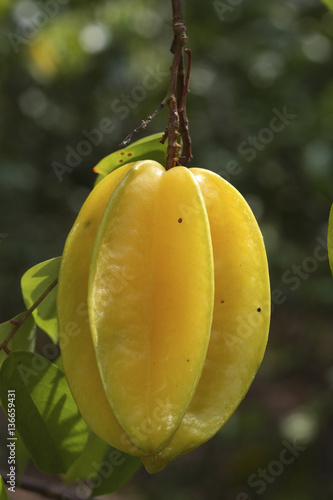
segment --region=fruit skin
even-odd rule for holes
[[[57,299],[57,311],[59,330],[59,341],[64,371],[74,398],[83,417],[90,428],[103,439],[112,444],[119,450],[136,455],[141,453],[134,445],[130,443],[115,418],[105,396],[97,365],[90,331],[87,302],[89,269],[94,240],[98,227],[110,195],[134,164],[128,164],[115,171],[96,186],[85,202],[67,238],[63,254],[59,273]]]
[[[190,169],[199,184],[204,199],[209,221],[214,255],[214,264],[215,300],[210,342],[203,371],[195,394],[179,428],[168,445],[161,453],[164,460],[172,460],[180,454],[190,451],[211,438],[230,417],[247,392],[259,367],[263,357],[267,341],[270,317],[270,294],[268,268],[265,250],[260,230],[251,210],[244,199],[236,189],[216,174],[207,170],[194,168]]]
[[[90,267],[88,295],[90,325],[101,377],[106,396],[116,418],[132,442],[140,441],[140,447],[146,454],[155,455],[170,439],[179,425],[192,398],[202,370],[209,342],[214,298],[213,259],[208,220],[199,187],[190,171],[184,167],[167,171],[160,165],[152,162],[145,162],[132,169],[110,199],[97,232]],[[188,224],[182,218],[182,205],[197,204],[197,209]]]
[[[61,348],[64,368],[69,384],[83,417],[94,432],[120,450],[140,456],[148,472],[156,472],[176,457],[195,448],[212,437],[232,414],[246,393],[262,360],[267,340],[270,312],[270,297],[267,261],[262,236],[251,210],[239,192],[216,174],[203,169],[176,167],[167,172],[156,162],[146,161],[121,167],[101,181],[88,197],[66,242],[59,278],[58,309]],[[195,341],[191,342],[191,328],[199,326],[195,331]],[[177,298],[181,299],[182,307],[178,307]]]

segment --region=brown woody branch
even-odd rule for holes
[[[186,95],[188,89],[190,66],[185,80],[184,57],[184,46],[187,40],[186,28],[181,5],[181,0],[172,0],[174,40],[172,44],[171,51],[174,55],[171,71],[171,76],[168,94],[169,98],[168,148],[166,166],[167,170],[177,165],[187,165],[192,157],[191,150],[191,142],[189,134],[188,122],[186,114]],[[180,147],[178,143],[178,136],[181,135],[183,147],[181,159],[178,154]]]
[[[124,147],[128,145],[132,139],[134,134],[143,129],[145,129],[161,109],[168,103],[169,109],[169,117],[167,129],[161,141],[163,145],[168,137],[168,144],[166,164],[166,170],[178,165],[186,166],[192,158],[191,140],[190,137],[188,120],[186,110],[186,96],[189,91],[189,84],[192,62],[192,58],[190,49],[184,49],[187,40],[186,27],[182,11],[181,0],[172,0],[173,23],[174,39],[170,50],[174,55],[171,70],[171,74],[169,87],[167,95],[158,108],[131,133],[122,141],[119,147]],[[186,77],[185,76],[184,51],[188,56],[188,67]],[[182,145],[178,144],[180,135]]]

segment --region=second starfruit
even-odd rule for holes
[[[64,369],[71,390],[83,417],[94,432],[117,449],[140,457],[148,472],[157,472],[178,456],[192,450],[212,437],[229,418],[245,395],[263,358],[268,335],[270,312],[270,295],[267,260],[262,236],[254,216],[246,202],[237,190],[216,174],[205,169],[176,167],[167,171],[155,161],[142,161],[123,166],[106,176],[93,190],[85,202],[67,239],[60,269],[57,301],[61,351]]]

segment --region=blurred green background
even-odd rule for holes
[[[273,310],[270,338],[264,361],[249,393],[233,417],[214,439],[194,452],[177,460],[162,472],[152,477],[142,470],[129,485],[112,498],[136,500],[164,499],[185,500],[225,499],[230,500],[327,500],[333,498],[333,401],[333,286],[325,246],[328,216],[333,197],[333,17],[318,0],[212,1],[183,1],[193,64],[188,110],[194,157],[191,165],[208,168],[222,174],[246,197],[259,221],[267,247],[271,276]],[[20,292],[20,277],[28,268],[41,261],[61,254],[67,234],[94,181],[93,165],[117,148],[122,139],[156,108],[166,94],[172,57],[169,51],[172,39],[171,2],[164,0],[1,0],[0,7],[0,196],[1,202],[0,225],[0,323],[24,310]],[[163,131],[167,123],[167,111],[161,111],[145,134]],[[293,463],[283,464],[279,455],[295,441],[303,450],[295,450]]]

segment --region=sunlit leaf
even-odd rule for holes
[[[333,10],[333,0],[322,0],[324,4],[332,10]]]
[[[127,484],[142,465],[141,461],[138,457],[134,457],[119,451],[109,446],[109,447],[103,461],[100,465],[100,468],[95,480],[96,486],[92,489],[91,498],[103,495],[117,491]]]
[[[12,338],[9,342],[8,347],[10,351],[34,351],[35,346],[36,330],[34,318],[30,315],[19,328],[15,333]],[[0,324],[0,344],[4,342],[15,326],[12,322],[8,321],[7,322]],[[2,349],[0,352],[0,367],[8,355]],[[13,319],[14,322],[20,320],[25,313],[21,313]]]
[[[58,276],[61,257],[57,257],[38,264],[30,269],[22,276],[21,283],[23,298],[27,308],[29,309]],[[58,338],[58,328],[56,312],[56,295],[57,285],[43,300],[37,308],[32,312],[37,325],[47,333],[55,343]]]
[[[99,466],[105,455],[108,444],[91,431],[90,433],[87,442],[80,456],[67,472],[64,478],[65,482],[68,483],[73,482],[79,479],[85,479],[92,474],[96,474],[99,470]]]
[[[127,163],[148,159],[155,160],[165,166],[167,147],[167,141],[163,144],[160,142],[164,134],[162,133],[158,133],[144,138],[131,144],[125,148],[117,151],[104,158],[98,163],[94,169],[94,172],[105,176],[114,170]]]
[[[333,205],[332,205],[329,218],[328,235],[328,250],[329,260],[332,274],[333,276]]]
[[[8,496],[6,488],[3,480],[1,476],[0,477],[0,500],[8,500]]]
[[[25,445],[36,465],[41,471],[47,474],[56,474],[65,473],[82,452],[88,438],[88,428],[79,414],[76,404],[71,394],[64,375],[56,366],[41,356],[32,353],[16,351],[12,353],[3,363],[0,373],[0,395],[6,413],[8,409],[6,405],[9,390],[15,390],[16,427]]]

